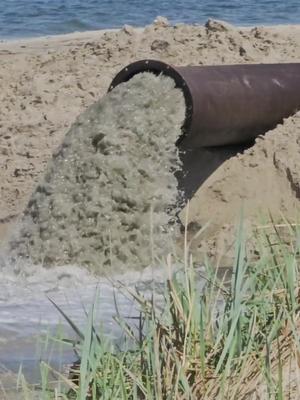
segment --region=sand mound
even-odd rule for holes
[[[220,241],[225,240],[228,246],[234,237],[230,234],[234,229],[234,224],[238,222],[242,209],[248,225],[260,222],[270,213],[275,221],[283,216],[295,221],[300,208],[300,113],[287,119],[275,129],[256,139],[254,146],[243,153],[229,159],[210,176],[195,194],[189,205],[188,220],[195,231],[210,221],[210,225],[204,236],[205,240],[198,242],[196,246],[218,250],[226,250],[226,244],[221,246]],[[183,209],[181,215],[182,222],[186,217],[187,209]],[[211,238],[211,242],[208,246],[207,238]]]
[[[99,271],[111,266],[115,272],[123,267],[145,267],[151,263],[152,255],[159,256],[171,250],[172,243],[166,226],[175,215],[175,209],[171,209],[176,202],[177,192],[177,182],[173,172],[179,168],[180,163],[175,143],[180,134],[185,114],[184,97],[171,78],[145,73],[137,75],[128,82],[120,85],[81,115],[67,134],[61,146],[50,163],[42,180],[33,193],[20,224],[20,229],[10,242],[10,253],[16,256],[29,258],[32,262],[47,265],[77,264],[82,265],[92,265]]]

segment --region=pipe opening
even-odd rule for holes
[[[191,92],[187,83],[181,74],[172,66],[160,61],[152,60],[142,60],[133,63],[129,65],[124,68],[116,75],[111,84],[108,90],[109,91],[113,90],[116,86],[124,82],[128,81],[134,76],[140,73],[149,72],[158,75],[162,74],[167,76],[173,79],[175,83],[176,87],[181,89],[184,95],[186,106],[186,110],[185,119],[184,123],[182,127],[182,135],[176,140],[176,145],[179,145],[190,130],[191,126],[193,113],[194,109],[193,104],[193,98]]]

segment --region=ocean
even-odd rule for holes
[[[34,37],[69,33],[77,31],[82,31],[123,27],[124,23],[136,26],[143,26],[149,24],[159,15],[165,16],[173,23],[181,22],[202,24],[209,18],[221,19],[231,23],[243,26],[266,24],[270,25],[277,24],[295,24],[300,23],[300,0],[294,0],[171,0],[83,0],[0,0],[0,39],[14,39],[26,37]]]

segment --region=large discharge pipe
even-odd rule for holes
[[[258,136],[273,128],[284,119],[300,109],[300,63],[280,64],[257,64],[214,66],[197,66],[175,67],[156,60],[143,60],[132,63],[119,72],[113,80],[109,89],[111,90],[120,83],[127,81],[135,75],[146,71],[169,76],[174,79],[176,86],[182,89],[185,97],[186,105],[186,116],[181,140],[192,148],[240,144],[250,142]]]

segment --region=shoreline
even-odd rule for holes
[[[81,35],[83,40],[85,36],[92,36],[106,33],[107,32],[115,32],[120,30],[123,28],[110,28],[108,29],[91,30],[83,31],[77,31],[61,34],[46,35],[29,37],[9,38],[0,38],[0,44],[14,44],[18,42],[37,42],[47,40],[53,40],[53,39],[57,40],[62,39],[60,40],[69,39],[67,40],[78,39]],[[133,28],[136,29],[144,29],[142,28]]]
[[[54,47],[58,50],[60,48],[67,47],[69,43],[78,43],[87,42],[93,40],[98,40],[103,37],[107,33],[114,33],[119,31],[119,29],[111,29],[107,30],[87,31],[81,32],[77,32],[65,34],[45,36],[29,38],[12,39],[4,40],[0,40],[0,56],[2,51],[25,50],[28,48],[33,49],[40,50],[45,47]]]
[[[0,49],[2,45],[36,44],[47,41],[51,42],[62,41],[62,42],[74,40],[82,41],[100,37],[107,33],[114,33],[122,31],[127,27],[138,33],[142,32],[147,28],[155,25],[155,23],[142,26],[138,26],[138,27],[126,24],[118,28],[108,28],[95,30],[77,31],[60,34],[56,34],[19,38],[0,38]],[[219,22],[233,26],[235,29],[249,31],[256,28],[260,28],[274,30],[279,30],[300,29],[300,22],[297,24],[268,24],[246,25],[231,25],[230,23],[223,21]],[[205,23],[201,24],[196,23],[192,24],[186,23],[177,23],[173,24],[169,21],[170,25],[168,26],[171,28],[183,26],[204,27]]]

